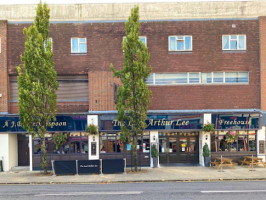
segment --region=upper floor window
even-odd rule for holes
[[[139,36],[139,42],[140,40],[143,44],[144,42],[144,44],[147,48],[147,41],[146,36]],[[126,39],[126,36],[123,36],[123,40]],[[123,52],[124,54],[124,49]],[[123,47],[122,46],[122,48],[123,48]]]
[[[140,40],[143,44],[144,42],[144,44],[147,48],[147,40],[146,36],[139,36],[139,42]],[[123,41],[126,37],[127,36],[123,36]]]
[[[192,36],[185,35],[183,36],[169,36],[169,51],[192,51]]]
[[[50,36],[48,40],[51,42],[51,51],[53,51],[53,42],[51,37]],[[44,44],[44,45],[45,50],[48,45],[48,43],[45,39]]]
[[[147,41],[146,36],[139,36],[139,40],[144,43],[144,44],[147,48]]]
[[[247,72],[182,72],[180,73],[151,73],[149,77],[145,80],[148,85],[173,85],[184,84],[182,85],[189,84],[248,84],[249,82],[249,73]]]
[[[71,38],[71,53],[87,53],[87,49],[86,38]]]
[[[222,38],[222,49],[225,50],[246,50],[246,35],[223,35]]]

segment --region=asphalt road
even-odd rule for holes
[[[131,200],[136,199],[138,200],[143,199],[152,200],[156,199],[160,200],[165,199],[170,200],[174,199],[205,200],[227,199],[240,200],[250,199],[255,200],[257,199],[262,200],[266,199],[266,181],[246,182],[241,182],[175,182],[153,183],[135,183],[113,184],[89,184],[71,185],[73,184],[59,185],[0,185],[0,198],[5,200],[10,199],[40,200],[51,199],[76,199],[95,199],[99,200],[106,199],[111,200],[124,199]]]

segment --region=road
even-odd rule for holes
[[[259,199],[259,200],[266,199],[266,181],[258,181],[248,182],[244,181],[240,182],[230,182],[174,182],[152,183],[135,183],[113,184],[79,184],[74,185],[70,184],[48,185],[0,185],[0,200],[14,199],[31,200],[60,199],[64,200],[69,199],[95,199],[100,200],[104,199],[113,200],[121,199],[134,200],[139,200],[143,199],[152,200],[158,199],[159,200],[165,199],[170,200],[174,199],[205,200],[212,199],[210,200],[226,199],[241,200],[250,199],[254,200]]]

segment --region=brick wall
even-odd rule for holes
[[[259,25],[258,20],[207,20],[203,21],[147,22],[141,24],[141,35],[147,36],[147,43],[150,54],[150,64],[154,72],[189,72],[236,71],[249,71],[249,85],[241,85],[169,86],[150,86],[153,94],[152,103],[149,109],[169,109],[173,110],[178,109],[243,109],[260,108],[260,90],[259,85],[260,81],[259,64]],[[124,35],[124,23],[84,23],[76,24],[66,23],[62,24],[56,23],[51,25],[51,36],[53,39],[53,46],[55,67],[59,75],[70,75],[89,74],[89,110],[114,110],[115,106],[108,100],[113,99],[113,90],[112,86],[114,81],[110,72],[110,62],[117,68],[123,67],[122,38]],[[23,51],[23,37],[22,30],[25,24],[8,24],[8,40],[10,47],[8,50],[8,71],[10,75],[16,75],[16,71],[15,66],[20,63],[19,56]],[[172,53],[168,52],[168,35],[193,35],[193,51],[189,53]],[[222,52],[222,34],[246,34],[247,42],[247,50],[238,52]],[[70,43],[71,37],[87,37],[87,55],[71,55]],[[235,23],[235,29],[231,26]]]
[[[9,97],[8,86],[8,82],[7,63],[7,21],[0,21],[0,32],[1,44],[0,63],[0,94],[2,94],[2,97],[0,97],[0,112],[8,112],[8,103]]]
[[[261,91],[261,110],[266,111],[266,17],[260,17],[260,54],[260,69]]]
[[[88,73],[89,85],[89,111],[93,111],[116,110],[115,103],[115,96],[114,98],[115,91],[114,93],[115,86],[114,84],[118,85],[120,83],[118,79],[114,77],[112,72],[102,71],[91,71]]]
[[[87,112],[89,110],[89,106],[87,102],[78,102],[80,103],[74,102],[60,102],[58,103],[57,104],[57,113],[70,113]],[[18,113],[18,104],[14,102],[10,103],[10,108],[9,112],[12,113]]]

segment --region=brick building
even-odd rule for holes
[[[138,145],[140,164],[146,166],[151,165],[150,150],[150,144],[158,145],[160,155],[159,164],[183,163],[203,164],[202,147],[205,143],[209,144],[213,157],[222,155],[231,157],[236,160],[243,156],[256,155],[265,159],[264,148],[265,135],[264,120],[265,103],[264,98],[265,38],[266,30],[263,25],[266,21],[265,17],[256,16],[252,13],[245,13],[239,14],[239,4],[248,10],[248,6],[254,6],[260,15],[261,7],[266,9],[266,5],[258,2],[251,5],[239,3],[233,6],[230,2],[225,3],[205,2],[199,5],[206,10],[206,17],[199,13],[197,17],[192,13],[197,5],[192,3],[172,4],[155,4],[153,8],[181,6],[185,19],[177,16],[165,19],[165,15],[148,16],[146,8],[151,4],[140,4],[140,15],[146,17],[141,19],[140,38],[148,47],[150,55],[149,63],[152,67],[152,72],[147,82],[152,93],[152,100],[148,111],[147,128],[143,136],[139,138]],[[58,96],[58,116],[53,128],[47,133],[48,151],[48,160],[63,159],[67,160],[84,159],[99,157],[103,159],[126,157],[130,165],[130,145],[122,145],[119,140],[120,124],[116,119],[115,103],[116,91],[120,81],[113,77],[110,67],[111,62],[117,68],[123,68],[123,61],[122,40],[125,35],[124,18],[121,22],[118,16],[113,15],[104,21],[100,16],[95,16],[95,20],[88,18],[76,21],[75,17],[66,20],[58,19],[56,15],[52,16],[50,30],[55,67],[58,74],[59,88],[57,92]],[[8,144],[0,147],[0,154],[3,158],[4,167],[5,171],[17,165],[29,165],[34,169],[39,169],[40,155],[40,139],[31,139],[19,125],[17,101],[18,97],[17,91],[16,66],[21,63],[20,57],[24,49],[24,37],[22,30],[30,25],[26,16],[20,20],[16,17],[0,21],[0,36],[1,42],[0,65],[0,143]],[[96,139],[97,143],[97,151],[95,156],[90,154],[91,143],[85,132],[86,125],[92,122],[98,125],[100,134]],[[58,153],[53,143],[52,138],[54,132],[62,132],[68,135],[68,141]],[[212,122],[215,126],[215,134],[201,132],[201,126]],[[233,11],[230,17],[226,13],[211,13],[218,7],[225,10],[229,6]],[[129,9],[134,5],[122,4],[113,4],[114,8]],[[227,141],[228,135],[237,135],[233,143]],[[79,8],[74,8],[74,12],[80,12]],[[89,7],[98,5],[82,5]]]

